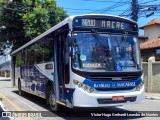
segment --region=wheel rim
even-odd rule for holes
[[[49,101],[51,108],[54,108],[56,103],[55,96],[53,92],[51,92],[49,99]]]

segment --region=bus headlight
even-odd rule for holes
[[[78,83],[78,87],[80,88],[84,86],[83,85],[82,83]]]
[[[76,80],[73,80],[74,84],[78,86],[78,88],[82,88],[84,91],[88,91],[90,93],[94,92],[94,88],[93,88],[82,83]]]
[[[89,90],[90,94],[92,92],[94,92],[94,88],[90,88]]]
[[[136,88],[135,91],[140,91],[144,84],[143,80]]]
[[[84,89],[86,91],[88,88],[85,84],[83,87],[83,91]]]

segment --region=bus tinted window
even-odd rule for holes
[[[24,53],[21,51],[17,53],[16,56],[16,67],[20,67],[24,65],[25,61],[24,63],[24,56],[23,58]]]
[[[36,63],[40,63],[43,62],[43,58],[44,54],[43,56],[44,52],[43,46],[43,42],[44,41],[40,40],[36,42],[35,45],[35,55],[36,57],[35,61]]]
[[[35,44],[31,44],[33,45],[29,46],[27,51],[28,57],[28,65],[33,65],[35,61],[35,49],[34,51],[35,47]]]
[[[44,55],[44,60],[45,62],[49,61],[53,61],[54,55],[54,45],[53,38],[48,36],[47,37],[46,36],[44,40],[43,38],[44,44],[44,53],[43,51]]]

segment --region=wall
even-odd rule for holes
[[[153,59],[149,58],[150,60],[147,61],[149,62],[144,62],[142,63],[143,67],[144,74],[145,86],[145,91],[148,92],[160,93],[160,62],[158,62],[156,61],[155,63]]]
[[[143,61],[142,66],[143,66],[144,78],[145,82],[144,80],[145,86],[145,91],[147,91],[148,85],[148,63],[146,62],[144,63]]]
[[[142,57],[144,62],[147,62],[150,56],[155,56],[156,61],[160,61],[160,54],[156,54],[156,50],[159,49],[160,49],[160,48],[155,48],[151,49],[141,49],[141,57]]]
[[[160,62],[153,62],[152,67],[152,74],[153,72],[152,81],[152,92],[160,92]]]
[[[160,37],[160,25],[156,25],[158,24],[154,25],[151,25],[144,28],[144,36],[149,38],[148,39],[148,40],[152,40],[157,38]]]

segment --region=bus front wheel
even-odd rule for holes
[[[49,98],[48,99],[51,110],[55,111],[59,111],[60,107],[61,106],[57,103],[56,102],[55,95],[52,87],[50,85],[49,90]]]

